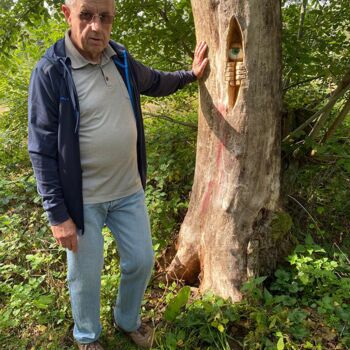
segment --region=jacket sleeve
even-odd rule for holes
[[[173,72],[166,72],[153,69],[144,65],[129,55],[131,66],[134,71],[136,79],[136,83],[141,94],[157,97],[170,95],[171,94],[182,88],[187,84],[193,82],[197,79],[193,72],[194,71],[189,71],[181,70]]]
[[[43,206],[47,213],[49,221],[51,225],[57,225],[65,221],[69,218],[68,212],[64,202],[63,193],[60,181],[58,166],[58,125],[59,99],[58,92],[54,92],[52,80],[49,73],[42,68],[36,67],[32,73],[30,81],[28,103],[28,149],[37,183],[38,192],[41,196],[43,201]]]

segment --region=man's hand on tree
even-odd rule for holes
[[[72,219],[69,219],[59,225],[51,226],[51,229],[56,240],[58,244],[62,246],[64,248],[66,248],[73,251],[74,253],[77,252],[77,229],[75,224]]]
[[[208,47],[206,43],[203,41],[196,45],[192,67],[193,72],[197,78],[198,79],[199,79],[203,76],[204,72],[205,69],[208,63],[208,58],[204,58]]]

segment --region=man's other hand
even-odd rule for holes
[[[204,58],[208,47],[206,43],[203,41],[196,45],[192,67],[193,72],[197,78],[198,79],[200,79],[203,75],[205,69],[208,63],[208,58]]]
[[[74,253],[77,252],[77,229],[75,224],[72,219],[69,219],[59,225],[51,226],[51,229],[56,240],[58,244],[62,246],[64,248],[66,248],[74,252]]]

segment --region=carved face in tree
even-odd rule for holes
[[[115,11],[114,0],[76,0],[71,6],[63,5],[62,10],[70,27],[70,36],[73,43],[81,54],[86,58],[95,62],[99,62],[102,51],[107,47],[110,37]]]

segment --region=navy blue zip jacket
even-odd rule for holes
[[[44,56],[38,63],[32,72],[29,89],[28,112],[29,121],[28,125],[28,146],[30,157],[36,178],[38,191],[43,200],[43,205],[51,225],[57,225],[71,218],[79,229],[84,230],[83,223],[82,173],[80,160],[79,139],[79,124],[80,118],[79,103],[75,86],[72,78],[70,58],[66,57],[64,39],[61,39],[48,49]],[[158,71],[145,66],[136,60],[126,51],[124,47],[110,40],[110,44],[116,53],[113,60],[127,87],[135,114],[137,129],[137,150],[138,168],[143,187],[146,183],[146,155],[144,131],[140,101],[140,94],[151,96],[165,96],[170,94],[196,79],[193,72],[187,71],[165,72]]]

